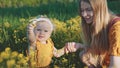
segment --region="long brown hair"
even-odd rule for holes
[[[109,12],[107,4],[107,0],[98,0],[100,1],[96,0],[80,0],[79,5],[80,12],[81,10],[80,4],[81,6],[81,1],[83,1],[89,3],[90,3],[91,6],[93,10],[94,15],[93,18],[93,22],[91,24],[87,24],[84,19],[81,15],[81,12],[80,15],[82,19],[82,27],[86,42],[87,42],[87,46],[88,44],[92,52],[92,54],[97,55],[103,55],[109,50],[109,46],[108,33],[108,24],[112,17],[112,14]]]

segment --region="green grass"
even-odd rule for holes
[[[14,8],[10,7],[11,8],[0,8],[1,12],[0,10],[1,16],[5,17],[3,16],[10,16],[11,15],[15,17],[22,17],[27,18],[33,16],[42,15],[46,15],[52,18],[56,18],[62,20],[66,20],[76,16],[77,14],[78,16],[77,4],[75,3],[68,3],[67,5],[62,3],[52,3],[54,4],[49,4],[45,5],[45,4],[35,7],[27,7],[23,6],[25,7]]]

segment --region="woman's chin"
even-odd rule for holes
[[[91,24],[91,22],[90,21],[86,21],[87,24]]]

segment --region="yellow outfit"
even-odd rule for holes
[[[49,65],[51,61],[53,54],[53,47],[54,45],[51,39],[48,39],[47,42],[47,44],[42,44],[38,41],[36,41],[36,46],[37,50],[36,48],[37,52],[36,50],[36,57],[35,55],[36,61],[36,67],[45,67]]]
[[[109,44],[110,46],[109,53],[110,54],[106,55],[106,59],[105,60],[107,67],[109,65],[110,61],[110,56],[120,56],[120,21],[118,21],[110,27],[109,32],[109,42],[110,40]]]

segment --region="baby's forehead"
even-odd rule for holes
[[[53,27],[51,26],[53,25],[45,21],[39,21],[36,23],[36,27],[43,28],[52,29]]]
[[[36,25],[41,26],[51,26],[53,25],[45,21],[38,21],[36,24]]]

